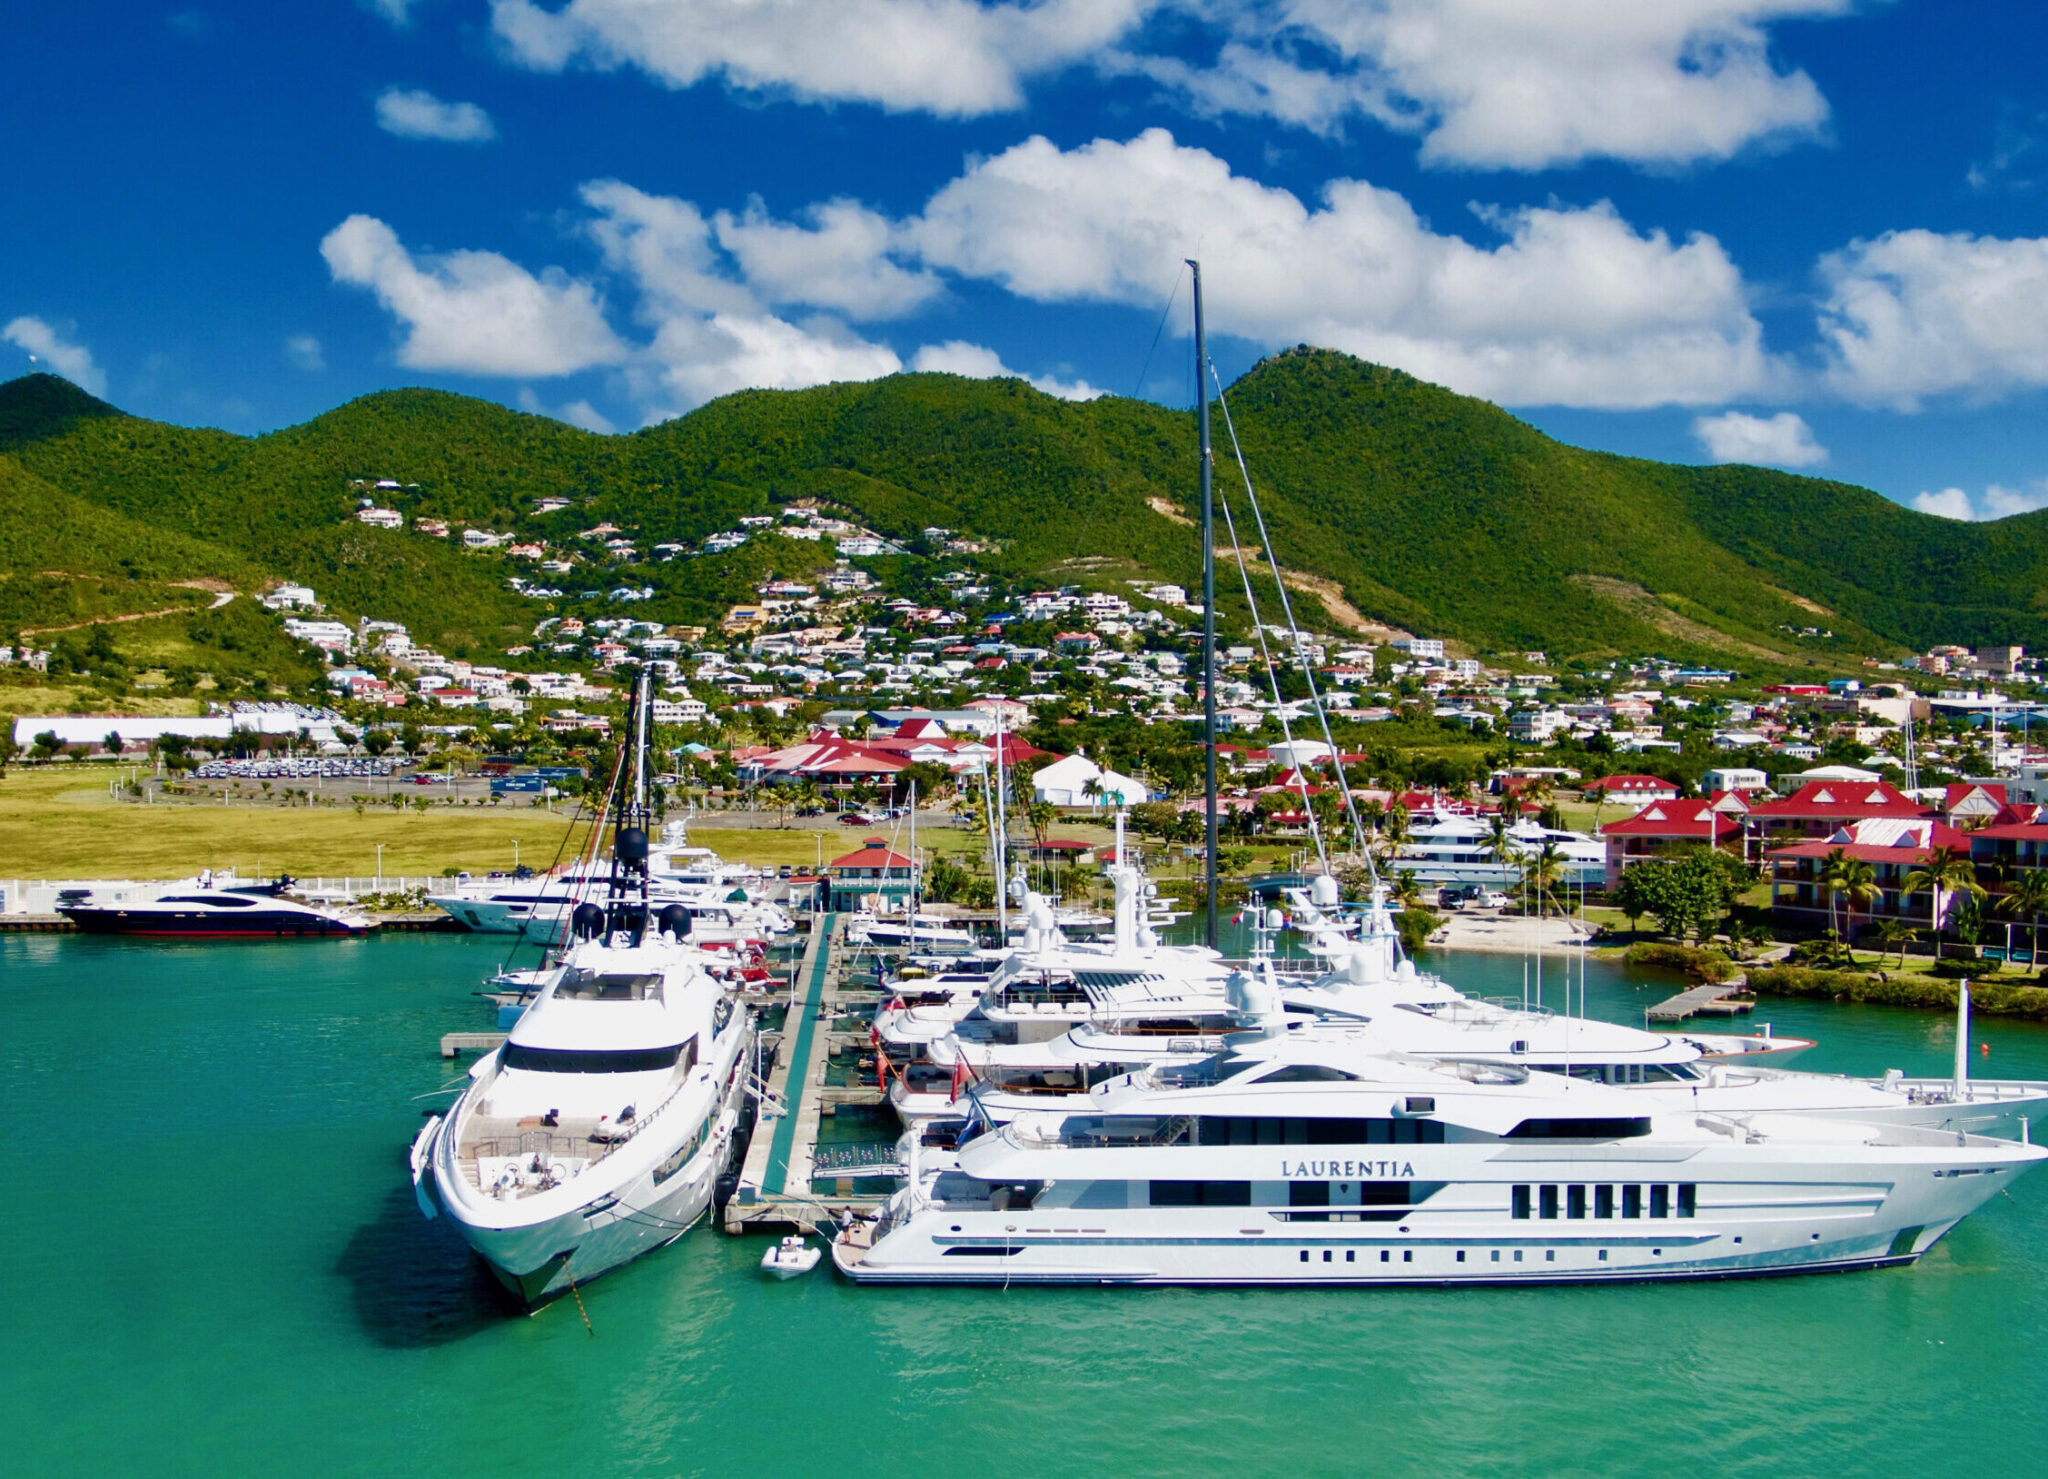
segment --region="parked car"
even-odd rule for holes
[[[839,821],[841,826],[858,827],[866,827],[874,824],[874,820],[861,812],[850,812],[841,814]]]
[[[1487,891],[1478,896],[1476,902],[1478,907],[1494,909],[1505,909],[1511,906],[1511,900],[1507,894],[1497,891]]]

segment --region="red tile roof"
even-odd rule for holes
[[[908,870],[913,867],[912,860],[889,849],[883,838],[870,838],[865,841],[862,849],[833,860],[829,865],[831,870],[858,869],[879,869]]]
[[[1679,789],[1677,785],[1660,777],[1637,774],[1612,775],[1587,782],[1581,787],[1582,792],[1626,796],[1646,793],[1676,795]]]
[[[1694,838],[1705,841],[1711,815],[1713,835],[1717,841],[1740,834],[1741,826],[1738,816],[1711,810],[1717,798],[1697,798],[1653,802],[1631,817],[1607,823],[1600,828],[1600,837]]]
[[[1852,820],[1870,817],[1906,819],[1927,817],[1934,814],[1886,782],[1817,781],[1805,784],[1791,795],[1780,800],[1757,803],[1751,810],[1760,819],[1813,820]]]

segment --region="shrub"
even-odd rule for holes
[[[1646,942],[1632,945],[1623,955],[1627,965],[1670,969],[1702,982],[1717,983],[1725,981],[1735,973],[1735,963],[1723,952],[1692,946]]]
[[[1883,979],[1858,972],[1813,970],[1794,967],[1772,967],[1752,973],[1748,983],[1756,994],[1795,998],[1835,999],[1859,1003],[1955,1011],[1959,988],[1953,983],[1920,976]],[[2005,1015],[2048,1020],[2048,990],[2043,987],[1972,982],[1973,1012],[1983,1015]]]

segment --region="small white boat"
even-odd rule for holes
[[[821,1256],[821,1250],[807,1245],[805,1238],[799,1235],[792,1235],[784,1238],[765,1253],[760,1264],[762,1270],[780,1279],[788,1279],[807,1273],[817,1265]]]

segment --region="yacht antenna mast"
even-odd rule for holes
[[[1200,264],[1195,259],[1185,259],[1192,272],[1201,514],[1203,615],[1202,680],[1204,703],[1205,853],[1205,944],[1216,949],[1218,932],[1217,865],[1218,831],[1218,799],[1216,750],[1215,643],[1215,587],[1213,473],[1209,404],[1206,392],[1206,351]]]

